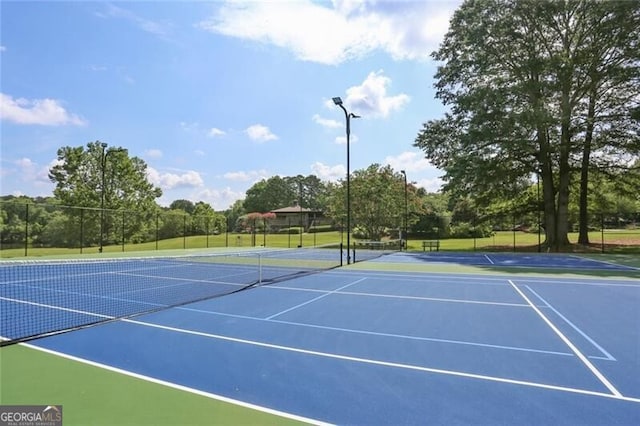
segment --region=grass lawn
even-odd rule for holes
[[[11,345],[0,349],[0,405],[63,405],[63,424],[67,426],[74,425],[229,425],[235,424],[284,425],[304,424],[302,422],[185,391],[54,355],[20,345]]]
[[[301,243],[303,247],[312,247],[317,245],[334,244],[346,241],[346,235],[342,235],[338,232],[324,232],[299,235],[265,234],[256,234],[255,238],[249,234],[228,234],[182,237],[152,242],[137,244],[109,245],[104,247],[104,252],[112,254],[138,252],[155,252],[173,250],[216,248],[245,248],[260,246],[284,248],[289,247],[295,248]],[[519,251],[537,252],[538,234],[525,232],[499,231],[490,237],[474,239],[440,239],[440,250],[449,251],[513,251],[514,246]],[[604,252],[609,253],[640,253],[640,230],[607,230],[604,235]],[[98,254],[98,247],[83,248],[81,253],[79,248],[28,248],[28,256],[78,257],[82,255],[94,256]],[[600,253],[603,247],[603,236],[599,231],[589,233],[590,247],[574,246],[575,252]],[[24,247],[0,250],[0,258],[14,258],[25,257]],[[409,239],[408,249],[414,251],[422,251],[422,243],[423,239]],[[578,233],[572,233],[568,235],[571,242],[577,242]],[[544,242],[544,234],[540,239]]]

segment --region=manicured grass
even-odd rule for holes
[[[113,245],[106,245],[103,249],[104,253],[124,253],[148,251],[152,252],[172,250],[215,248],[248,248],[254,246],[254,238],[249,234],[221,234],[219,235],[180,237],[152,242],[137,244]],[[255,246],[260,246],[284,248],[290,247],[295,248],[300,244],[300,235],[265,234],[255,234]],[[55,256],[65,256],[94,255],[98,254],[98,247],[82,248],[82,254],[79,248],[28,248],[28,257]],[[322,233],[311,233],[302,235],[302,247],[309,247],[320,245],[340,243],[341,237],[340,232],[324,232]],[[4,258],[25,257],[24,247],[0,250],[0,257]]]
[[[63,405],[63,425],[67,425],[225,425],[286,425],[303,424],[293,420],[206,397],[64,358],[19,345],[0,348],[0,405]]]
[[[440,239],[440,250],[447,251],[470,251],[474,250],[513,251],[514,246],[519,251],[537,251],[538,239],[538,234],[518,231],[499,231],[490,237],[473,239]],[[640,230],[611,230],[604,233],[605,252],[619,252],[640,253]],[[590,251],[597,252],[601,251],[602,236],[600,232],[589,232],[590,245],[588,250],[578,247],[579,251]],[[422,241],[428,238],[409,240],[407,249],[422,251]],[[569,233],[569,240],[573,243],[578,241],[578,233]],[[540,235],[540,241],[544,243],[544,235]]]
[[[154,252],[172,250],[215,248],[248,248],[254,246],[276,247],[281,248],[289,247],[296,248],[300,243],[300,235],[265,234],[256,234],[255,239],[249,234],[221,234],[219,235],[182,237],[139,244],[109,245],[104,247],[104,253]],[[474,239],[440,239],[440,249],[446,251],[470,251],[474,250],[513,251],[514,246],[520,251],[537,251],[538,233],[500,231],[491,237]],[[604,235],[604,251],[608,253],[640,253],[640,229],[634,230],[607,230]],[[337,231],[302,235],[302,247],[346,242],[346,237]],[[62,248],[28,248],[28,256],[64,256],[77,257],[81,254],[79,248],[68,249]],[[591,245],[587,248],[576,246],[577,251],[598,253],[602,251],[602,233],[592,231],[589,235]],[[24,247],[0,250],[0,258],[25,257]],[[422,251],[422,239],[409,239],[408,250]],[[97,255],[99,250],[96,246],[82,249],[82,255]],[[577,242],[578,233],[572,233],[568,236],[571,242]],[[544,234],[541,239],[544,243]]]

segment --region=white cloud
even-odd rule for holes
[[[430,170],[436,172],[437,170],[421,153],[412,151],[405,151],[396,156],[387,156],[384,160],[384,164],[389,164],[395,171],[404,170],[407,172],[414,172]]]
[[[220,137],[218,136],[223,136],[227,133],[217,128],[213,127],[208,131],[207,136],[211,138]]]
[[[29,158],[24,157],[12,162],[15,168],[8,173],[15,174],[20,177],[21,180],[40,187],[44,186],[48,187],[52,185],[48,175],[51,167],[61,163],[58,159],[54,159],[48,164],[43,167]]]
[[[330,181],[334,182],[346,177],[346,168],[342,165],[329,166],[324,164],[320,162],[316,162],[311,165],[311,169],[314,175],[315,175],[320,179],[324,181]]]
[[[276,140],[279,138],[271,132],[269,128],[263,125],[259,124],[255,124],[245,129],[245,133],[253,140],[257,142],[265,142],[271,140]]]
[[[15,161],[15,164],[21,168],[27,170],[32,168],[35,167],[35,164],[31,159],[27,158],[22,158],[20,159]]]
[[[10,121],[18,124],[33,125],[46,125],[50,126],[67,125],[81,126],[86,125],[86,121],[74,114],[70,113],[63,108],[59,101],[49,98],[31,100],[20,98],[15,98],[0,92],[0,117],[4,120]]]
[[[5,52],[7,50],[6,46],[2,45],[0,45],[0,52]]]
[[[200,173],[196,171],[186,171],[180,174],[172,173],[162,173],[151,167],[147,167],[147,176],[150,182],[164,190],[172,189],[180,187],[202,187],[204,183]]]
[[[147,156],[150,158],[161,158],[163,154],[161,150],[157,149],[150,149],[145,151],[146,156]]]
[[[193,201],[203,201],[208,203],[217,211],[223,210],[229,208],[237,200],[245,198],[246,194],[245,192],[237,191],[233,191],[230,187],[226,187],[220,190],[216,189],[204,189],[194,194]]]
[[[424,178],[414,181],[415,185],[418,187],[424,188],[426,191],[431,193],[440,192],[441,188],[444,183],[440,178],[435,177],[433,178]]]
[[[151,34],[165,38],[171,33],[171,24],[151,20],[141,17],[130,10],[119,7],[110,3],[106,5],[107,8],[105,13],[98,12],[94,15],[104,18],[110,17],[124,19],[132,23],[140,29]]]
[[[244,171],[228,172],[223,175],[224,178],[232,181],[243,182],[254,181],[258,181],[262,179],[270,177],[270,174],[266,170],[262,169],[261,170],[251,171]]]
[[[185,122],[183,121],[179,123],[179,124],[182,129],[187,132],[194,132],[198,131],[199,127],[199,123],[197,122]]]
[[[361,84],[357,86],[353,86],[347,89],[347,95],[344,101],[350,111],[367,118],[388,117],[390,113],[401,108],[410,101],[410,97],[403,93],[396,95],[387,95],[387,88],[391,83],[391,79],[383,74],[385,73],[381,70],[376,72],[371,72]]]
[[[412,182],[417,186],[423,188],[429,192],[439,192],[444,182],[438,176],[442,174],[440,170],[436,168],[424,157],[422,153],[413,151],[405,151],[396,156],[387,156],[384,160],[384,164],[388,164],[396,171],[405,170],[407,174],[407,179]],[[417,178],[412,177],[412,173],[418,176]]]
[[[339,136],[335,138],[335,144],[346,145],[346,135],[344,136]],[[351,135],[350,133],[350,141],[349,139],[350,144],[357,143],[359,140],[358,136],[352,133]]]
[[[328,64],[338,64],[347,60],[360,58],[377,50],[384,51],[395,59],[417,59],[426,60],[442,38],[448,27],[448,21],[460,1],[413,1],[409,2],[349,1],[334,0],[332,5],[316,3],[310,0],[251,2],[227,1],[220,6],[214,16],[198,24],[200,28],[218,34],[274,45],[291,51],[298,59]]]
[[[92,64],[93,65],[89,65],[88,69],[94,72],[103,72],[108,71],[108,69],[107,67],[102,65],[98,65]]]
[[[315,114],[312,118],[314,122],[326,128],[340,128],[344,127],[344,124],[336,120],[324,118],[317,114]]]

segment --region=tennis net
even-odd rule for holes
[[[338,244],[329,248],[316,248],[269,250],[265,249],[241,253],[213,254],[196,254],[180,256],[140,257],[104,259],[15,261],[0,261],[0,346],[38,338],[121,318],[125,318],[233,293],[253,287],[281,281],[340,266],[342,262],[342,250]]]
[[[376,259],[382,256],[398,252],[402,250],[402,240],[397,239],[397,240],[371,241],[359,240],[354,243],[352,248],[353,252],[352,256],[354,262],[358,262]]]

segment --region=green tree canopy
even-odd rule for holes
[[[280,208],[290,206],[296,202],[306,208],[310,208],[316,210],[323,210],[326,203],[327,193],[327,185],[314,175],[304,176],[299,175],[292,177],[285,177],[275,176],[258,182],[248,189],[243,204],[245,212],[266,212]]]
[[[394,171],[390,166],[382,166],[378,164],[373,164],[367,168],[355,171],[350,179],[351,217],[351,223],[352,229],[361,229],[368,240],[379,241],[389,229],[398,230],[402,228],[405,212],[405,191],[404,178],[402,174]],[[328,214],[338,222],[346,223],[346,181],[343,181],[332,189],[328,207]],[[416,188],[412,185],[407,185],[407,207],[409,222],[417,220],[417,214],[422,213],[422,207],[416,193]]]
[[[57,155],[57,164],[50,169],[49,178],[56,186],[54,190],[54,196],[61,204],[80,207],[101,207],[102,195],[104,195],[105,208],[116,209],[137,210],[151,207],[155,207],[155,199],[162,195],[162,190],[149,182],[146,173],[147,165],[143,160],[137,157],[129,157],[127,150],[120,147],[110,148],[97,141],[88,143],[86,147],[64,147],[59,149]]]
[[[640,95],[639,75],[640,3],[621,1],[595,2],[584,0],[550,2],[533,0],[482,0],[465,2],[455,13],[446,36],[434,58],[442,63],[436,75],[437,97],[450,108],[444,118],[427,122],[417,136],[415,145],[423,150],[433,164],[445,171],[445,188],[457,197],[472,196],[479,205],[488,205],[498,199],[510,199],[530,187],[532,175],[537,174],[541,177],[547,245],[557,250],[568,242],[569,218],[569,197],[574,170],[582,170],[581,181],[588,185],[588,169],[613,170],[623,168],[639,155],[638,122],[632,116]]]

